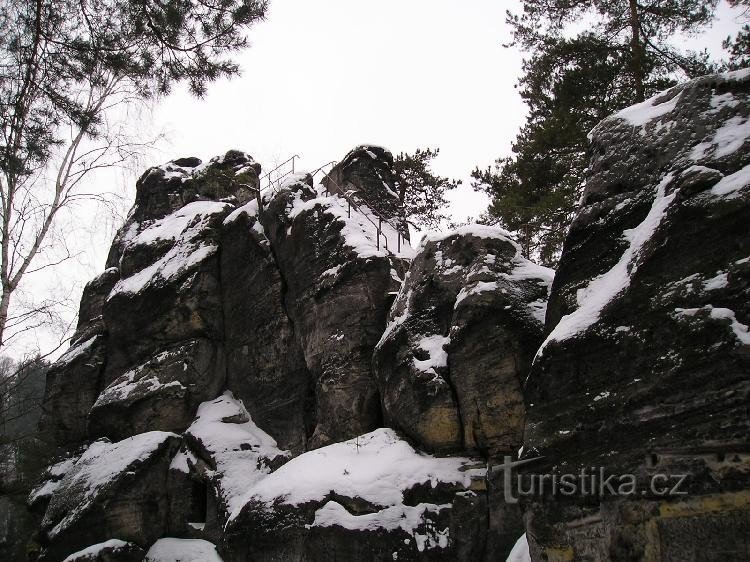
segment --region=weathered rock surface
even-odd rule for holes
[[[68,349],[47,371],[47,381],[44,398],[42,402],[42,415],[39,422],[40,436],[47,441],[59,445],[78,444],[86,438],[86,422],[89,411],[96,400],[101,386],[101,379],[106,361],[107,339],[105,335],[93,335],[84,341],[79,340]]]
[[[502,229],[475,225],[440,235],[428,235],[421,245],[390,313],[389,322],[374,354],[374,368],[381,393],[386,424],[400,429],[416,442],[433,451],[472,451],[491,456],[515,453],[522,441],[524,413],[521,385],[535,351],[541,341],[547,294],[553,272],[521,258],[519,246]]]
[[[307,447],[314,448],[370,431],[380,425],[379,399],[371,368],[372,352],[383,330],[389,306],[388,294],[398,283],[396,271],[402,258],[377,247],[377,229],[364,217],[356,213],[349,216],[346,202],[336,196],[325,196],[320,187],[314,189],[311,177],[294,177],[284,185],[268,204],[260,218],[274,254],[285,287],[284,306],[293,325],[309,372],[314,382],[315,425]],[[404,256],[409,248],[404,245]]]
[[[63,562],[143,562],[146,552],[136,544],[116,539],[110,539],[110,540],[90,546],[66,557]]]
[[[629,496],[527,498],[527,522],[533,560],[742,560],[750,558],[747,538],[750,527],[750,460],[748,453],[750,379],[750,138],[750,71],[694,79],[607,119],[592,131],[592,159],[582,205],[566,241],[549,303],[546,340],[534,362],[525,391],[528,406],[524,456],[544,456],[529,472],[546,473],[556,466],[576,475],[582,467],[603,467],[608,474],[635,475],[638,488]],[[688,495],[662,495],[651,487],[654,474],[666,476],[670,488],[685,476],[677,491]]]
[[[485,463],[465,458],[437,458],[420,454],[390,429],[379,429],[355,439],[327,446],[298,456],[248,490],[242,508],[234,513],[228,524],[225,540],[226,559],[231,561],[258,560],[324,560],[339,559],[369,561],[390,559],[407,560],[433,560],[476,559],[486,537],[486,506],[482,494],[471,491],[474,480],[482,480]]]
[[[286,287],[269,242],[257,217],[257,206],[250,204],[251,209],[241,208],[225,220],[221,241],[221,256],[222,300],[225,330],[225,342],[227,369],[226,384],[252,413],[254,421],[275,437],[282,448],[297,453],[303,452],[315,426],[315,412],[314,387],[291,320],[286,311],[285,293]]]
[[[323,185],[332,193],[347,192],[384,217],[392,221],[394,225],[400,224],[401,231],[408,237],[408,230],[404,221],[403,208],[395,191],[395,179],[393,169],[394,159],[392,153],[383,147],[372,145],[361,145],[349,152],[339,163],[335,165],[322,181]]]
[[[166,486],[169,464],[181,441],[177,435],[164,432],[148,432],[114,443],[103,441],[94,442],[67,472],[53,493],[42,522],[43,539],[45,546],[42,556],[44,560],[59,560],[90,545],[103,542],[114,536],[144,546],[151,544],[165,532],[168,520]]]

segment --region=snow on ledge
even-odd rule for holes
[[[527,538],[525,532],[515,544],[505,562],[531,562],[531,560]]]
[[[542,355],[546,346],[553,341],[564,341],[581,333],[597,322],[605,307],[618,295],[630,286],[631,278],[638,267],[638,259],[644,246],[651,238],[665,216],[668,209],[677,192],[665,195],[666,186],[674,179],[671,173],[662,179],[656,189],[656,195],[649,212],[642,222],[633,229],[626,230],[623,234],[629,245],[622,254],[619,261],[608,271],[592,279],[585,288],[579,289],[577,294],[578,308],[571,313],[563,316],[541,345],[535,357],[535,361]]]
[[[94,559],[104,550],[109,548],[114,549],[119,549],[127,547],[130,543],[117,539],[111,539],[104,542],[92,545],[84,549],[74,553],[65,558],[62,562],[82,562],[88,559]]]
[[[498,226],[477,224],[473,223],[442,232],[429,232],[424,235],[419,245],[423,245],[429,242],[437,242],[445,240],[453,236],[474,236],[480,238],[489,238],[505,240],[514,245],[520,254],[520,247],[514,238],[513,234],[506,230]]]
[[[438,505],[425,503],[421,503],[415,506],[401,505],[390,506],[378,512],[360,515],[355,515],[346,510],[342,505],[334,501],[330,501],[316,511],[314,522],[308,527],[325,527],[338,526],[348,530],[357,531],[375,531],[379,530],[392,531],[396,529],[400,529],[414,537],[418,551],[422,553],[425,549],[438,548],[447,548],[449,541],[449,528],[441,530],[428,528],[422,533],[417,531],[425,522],[425,514],[430,513],[437,513],[446,508],[450,508],[451,504]]]

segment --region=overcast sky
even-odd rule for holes
[[[154,132],[164,131],[166,137],[143,163],[144,167],[184,156],[197,156],[205,160],[232,147],[248,152],[267,169],[297,153],[302,169],[313,169],[330,160],[340,160],[355,144],[368,143],[383,145],[395,153],[427,147],[441,148],[433,168],[440,174],[465,181],[451,196],[454,219],[479,215],[487,205],[486,197],[471,190],[469,176],[474,166],[487,166],[500,156],[509,155],[511,143],[524,118],[525,109],[514,87],[521,70],[521,53],[501,46],[511,38],[504,22],[506,9],[516,9],[518,2],[479,0],[460,2],[444,0],[271,0],[267,19],[250,30],[251,48],[237,56],[243,76],[213,84],[204,100],[196,100],[181,87],[154,106],[148,121]],[[85,249],[78,261],[46,280],[46,286],[76,286],[72,296],[76,309],[80,290],[87,280],[102,270],[115,225],[94,219],[83,243]],[[725,5],[713,30],[690,42],[690,46],[719,52],[721,40],[739,26]],[[108,178],[105,183],[118,183],[128,207],[133,200],[135,179],[142,170],[134,170],[118,179]],[[45,347],[46,335],[36,333]]]

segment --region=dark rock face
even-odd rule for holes
[[[403,431],[422,446],[434,451],[476,451],[491,456],[515,453],[522,441],[524,411],[521,384],[536,349],[542,338],[542,321],[552,272],[522,258],[517,244],[500,228],[473,226],[439,236],[429,236],[421,245],[391,312],[389,322],[374,354],[374,368],[382,397],[386,423]]]
[[[178,435],[162,432],[149,432],[116,443],[94,442],[65,475],[51,499],[42,522],[43,539],[46,547],[42,555],[43,560],[60,560],[72,553],[115,536],[140,545],[149,545],[165,532],[167,516],[166,481],[169,464],[180,443]]]
[[[307,366],[315,385],[315,427],[307,446],[313,448],[367,432],[379,426],[380,412],[377,390],[371,371],[372,352],[382,332],[389,306],[388,293],[393,287],[394,257],[384,250],[374,248],[366,222],[359,225],[345,214],[347,209],[338,197],[322,197],[312,188],[310,176],[289,182],[274,198],[260,217],[270,242],[286,289],[284,305],[297,335]]]
[[[352,193],[353,197],[392,222],[399,225],[399,230],[408,238],[408,229],[403,221],[403,211],[398,195],[395,191],[395,182],[393,170],[393,156],[391,152],[382,147],[371,145],[363,145],[357,147],[348,153],[323,179],[323,184],[330,192],[335,193],[342,191]]]
[[[225,328],[225,343],[227,362],[227,385],[252,413],[254,421],[274,436],[282,449],[288,449],[296,453],[304,451],[315,424],[313,385],[299,344],[295,336],[294,326],[285,309],[285,284],[269,243],[256,216],[240,211],[226,221],[221,238],[221,257],[222,299]]]
[[[583,467],[603,467],[608,474],[635,475],[638,489],[630,496],[530,498],[526,506],[533,559],[686,560],[747,559],[750,555],[746,538],[750,519],[750,466],[747,453],[750,352],[750,206],[749,75],[747,71],[699,78],[604,120],[592,133],[592,159],[583,204],[567,238],[550,299],[547,320],[548,338],[536,357],[525,390],[528,407],[524,454],[545,457],[533,465],[533,473],[545,473],[561,463],[573,475]],[[678,491],[688,494],[661,496],[651,488],[653,475],[665,475],[673,486],[686,475]]]
[[[42,415],[39,422],[40,436],[48,442],[60,445],[77,444],[86,438],[86,421],[88,413],[96,400],[101,384],[101,378],[105,363],[107,347],[105,335],[94,335],[87,339],[76,343],[49,368],[44,399],[42,403]]]
[[[225,364],[223,349],[207,339],[194,339],[169,347],[147,361],[122,375],[102,390],[89,412],[88,433],[92,436],[106,436],[112,439],[120,439],[156,428],[163,431],[181,431],[189,425],[199,404],[217,395],[223,390]]]

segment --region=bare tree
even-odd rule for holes
[[[169,91],[174,82],[187,80],[194,95],[204,95],[208,81],[238,73],[238,66],[225,56],[247,46],[243,29],[263,17],[267,6],[264,0],[207,0],[196,3],[171,0],[123,2],[119,0],[0,0],[0,285],[0,349],[25,332],[54,320],[60,300],[53,298],[31,299],[23,307],[17,298],[22,283],[30,274],[54,268],[72,257],[62,237],[54,233],[63,210],[73,210],[82,200],[111,205],[113,193],[85,191],[85,180],[92,172],[127,163],[150,142],[128,136],[117,117],[132,106]]]

